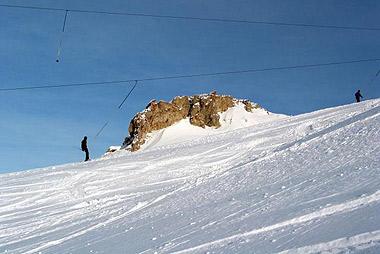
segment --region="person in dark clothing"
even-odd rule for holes
[[[89,153],[87,145],[87,136],[84,136],[83,140],[81,142],[81,147],[82,151],[84,151],[86,155],[85,161],[88,161],[89,159]]]
[[[356,101],[359,102],[360,102],[361,98],[363,98],[363,97],[360,92],[360,90],[358,90],[355,94]]]

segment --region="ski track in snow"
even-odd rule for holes
[[[274,117],[253,126],[234,130],[225,127],[226,132],[210,133],[198,139],[181,140],[172,144],[173,136],[183,125],[156,133],[142,151],[136,153],[118,152],[113,155],[86,163],[75,163],[42,169],[0,175],[0,253],[247,253],[253,250],[257,253],[337,253],[354,252],[369,249],[380,249],[380,215],[377,210],[380,206],[380,130],[380,99],[333,108],[292,117]],[[233,117],[234,112],[228,112],[227,117]]]
[[[254,235],[292,225],[305,223],[305,222],[317,219],[338,213],[351,211],[359,207],[364,205],[368,205],[373,202],[378,202],[380,199],[380,191],[379,191],[367,197],[364,197],[344,203],[325,208],[318,211],[314,212],[279,223],[240,234],[235,235],[215,241],[177,252],[173,252],[178,254],[183,253],[192,253],[206,250],[213,246],[227,244],[231,241],[235,241],[241,238],[248,238]]]
[[[325,252],[332,253],[340,253],[345,252],[352,251],[356,248],[361,249],[365,249],[373,246],[380,245],[380,229],[379,231],[375,231],[338,239],[332,241],[314,245],[302,247],[297,249],[286,250],[278,253],[279,254],[296,254],[300,253],[304,254],[311,253],[321,253]]]

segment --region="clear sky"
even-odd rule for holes
[[[59,43],[64,12],[4,8],[0,8],[0,88],[51,84],[136,79],[159,76],[228,71],[246,69],[343,61],[372,58],[380,58],[380,31],[363,31],[250,24],[195,21],[141,17],[78,13],[69,13],[64,36],[61,63],[55,63],[57,48]],[[353,102],[353,93],[360,88],[365,99],[380,97],[380,77],[369,86],[369,81],[380,68],[380,61],[326,67],[239,74],[235,75],[154,81],[140,83],[121,111],[116,109],[132,84],[41,90],[0,92],[0,173],[84,160],[84,155],[79,149],[81,140],[84,135],[88,136],[91,157],[99,157],[111,145],[120,145],[128,132],[129,122],[135,113],[142,110],[151,99],[168,100],[177,95],[189,95],[214,91],[240,98],[247,98],[262,105],[270,111],[294,115],[319,109]],[[143,13],[150,14],[250,20],[344,26],[380,27],[380,0],[248,0],[244,1],[216,0],[64,0],[0,0],[0,4],[31,5],[45,7]],[[95,141],[94,136],[104,123],[111,119],[110,124]]]

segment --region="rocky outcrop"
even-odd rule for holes
[[[222,95],[217,95],[215,91],[207,95],[182,96],[176,97],[171,102],[159,101],[154,100],[149,103],[144,111],[137,114],[130,123],[129,128],[129,132],[130,136],[125,139],[122,147],[132,151],[137,151],[145,141],[149,133],[168,127],[183,119],[188,118],[191,124],[202,128],[209,127],[219,128],[221,125],[219,119],[220,118],[219,114],[226,111],[238,103],[243,103],[247,111],[252,112],[253,109],[261,107],[247,100],[237,100],[230,96]]]

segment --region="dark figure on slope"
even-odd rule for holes
[[[84,151],[86,155],[85,161],[88,161],[89,159],[89,153],[87,145],[87,136],[84,136],[83,140],[81,142],[81,147],[82,151]]]
[[[361,98],[363,98],[363,97],[360,92],[360,90],[358,90],[355,94],[356,102],[360,102]]]

